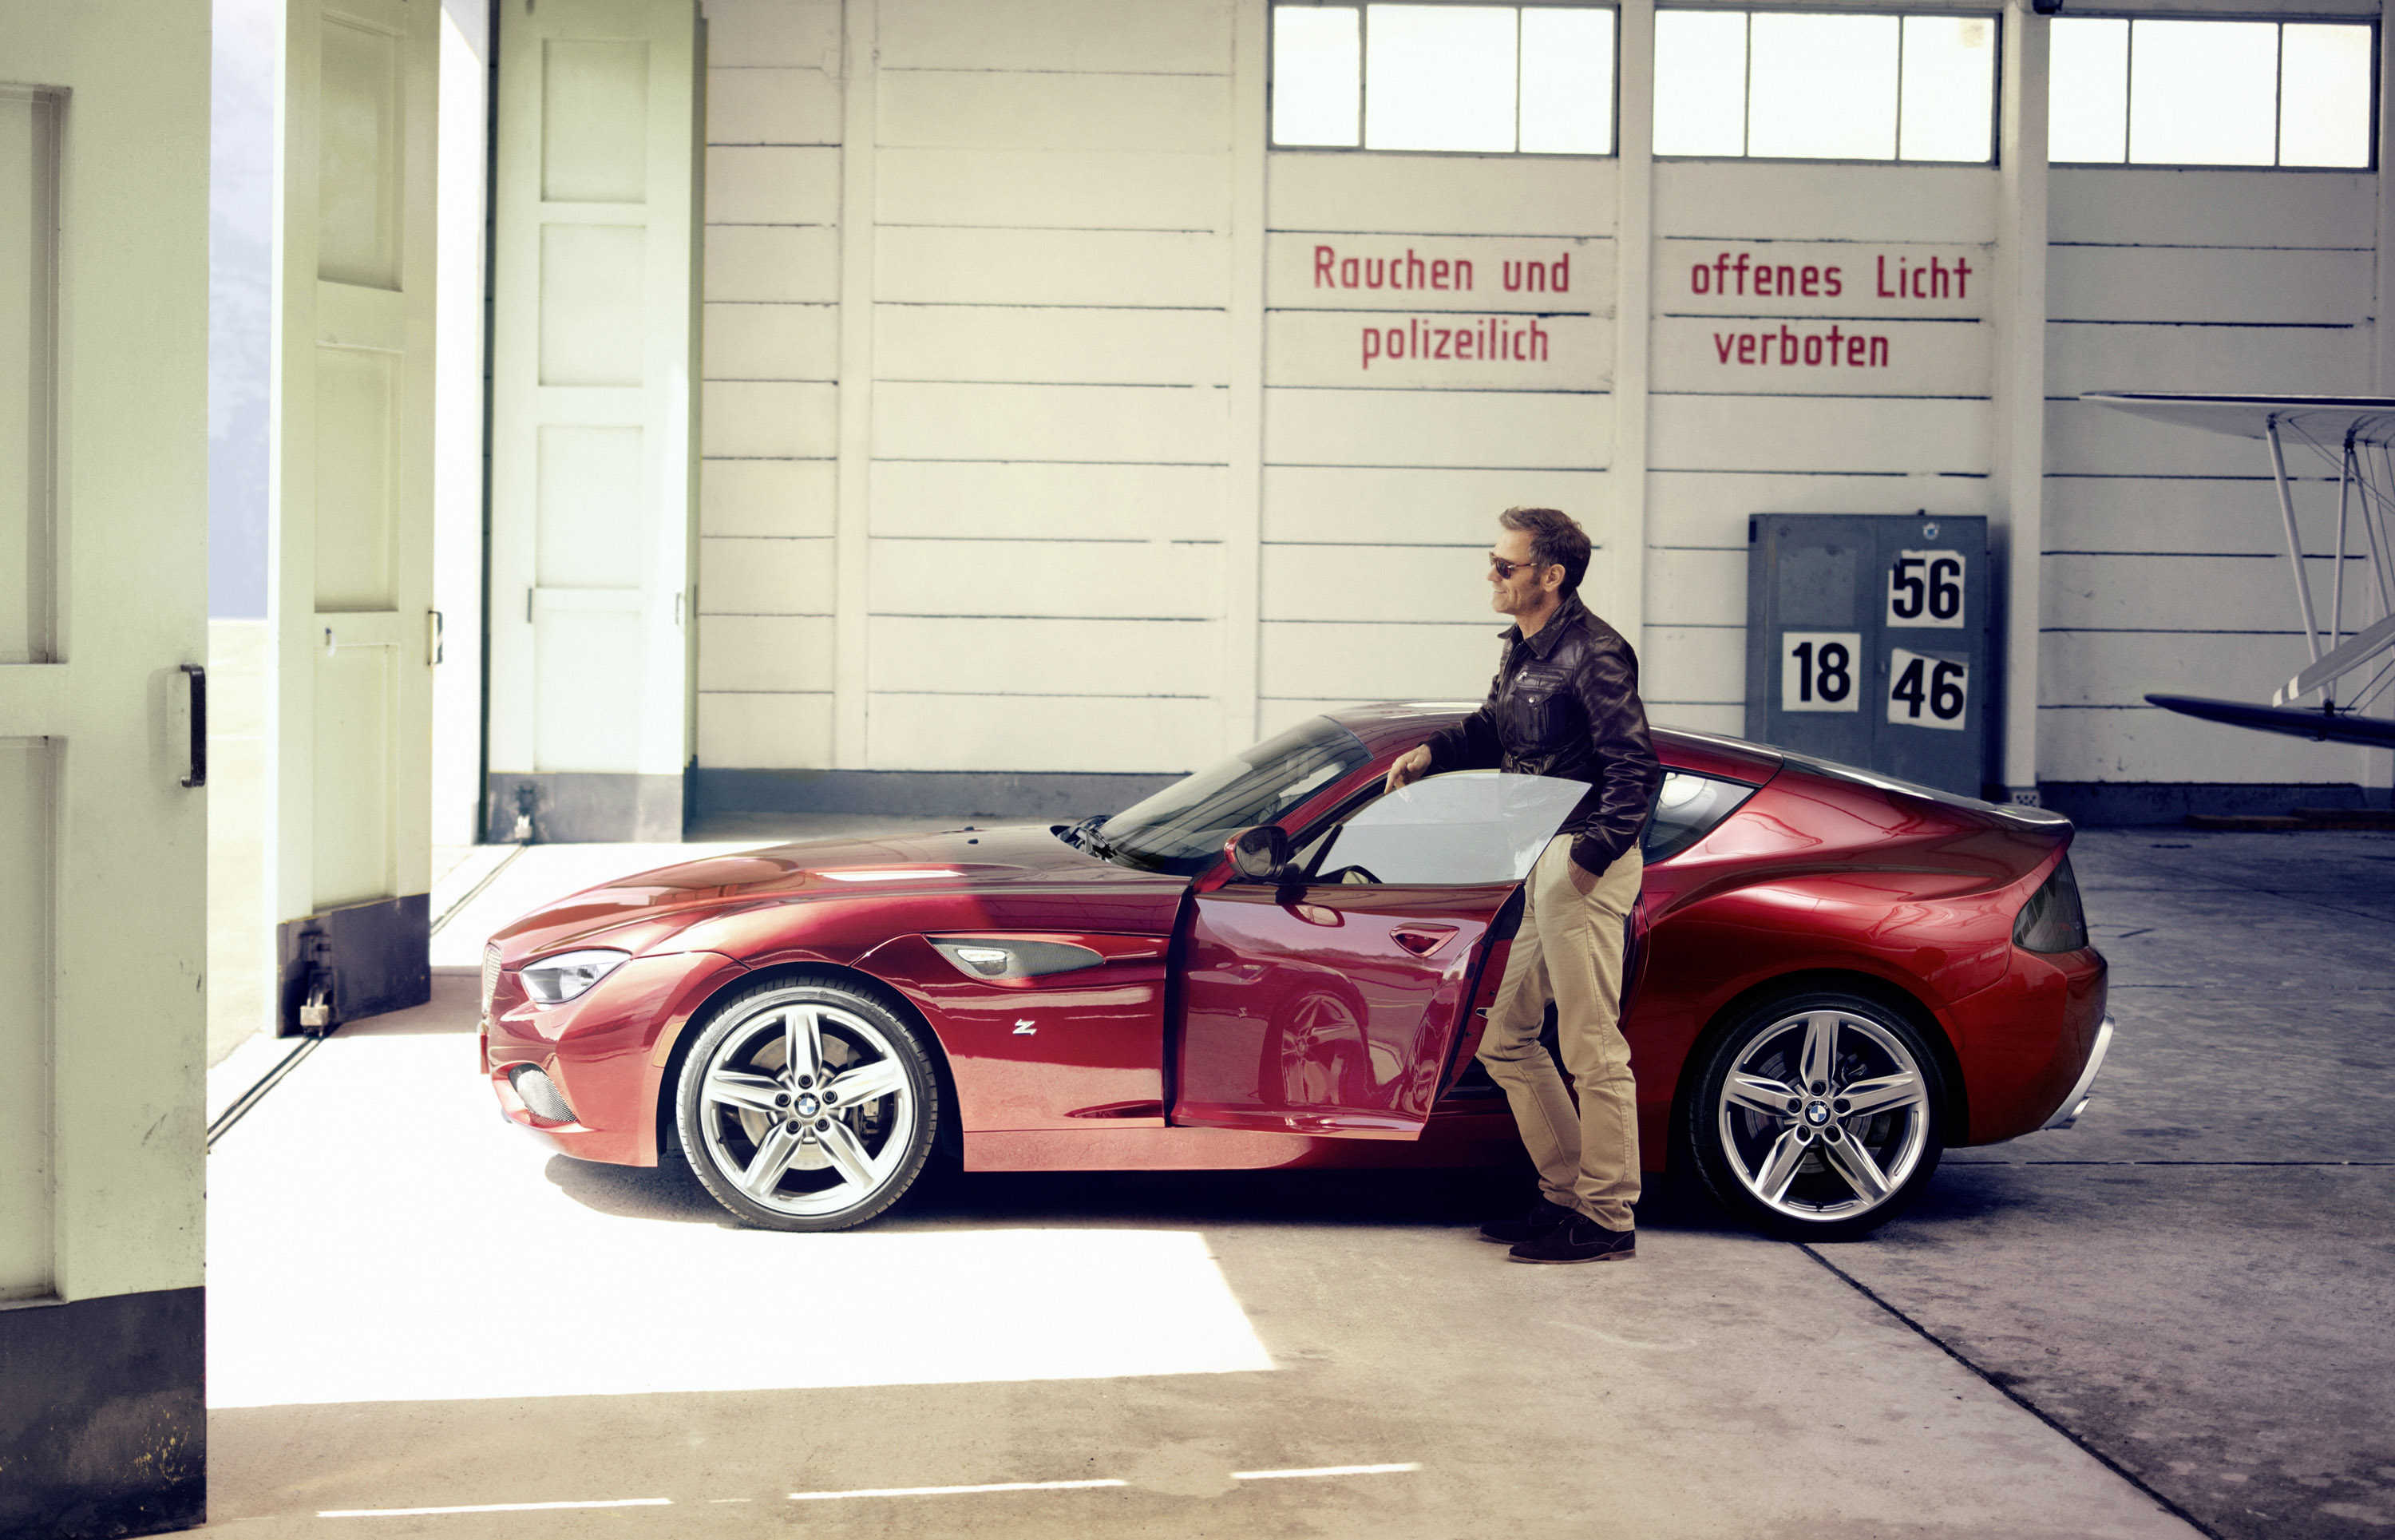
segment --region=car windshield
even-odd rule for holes
[[[1277,821],[1309,796],[1370,758],[1356,736],[1326,718],[1317,717],[1171,785],[1079,835],[1096,853],[1125,865],[1184,875],[1195,874],[1218,857],[1226,840],[1239,830]]]

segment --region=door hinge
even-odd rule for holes
[[[330,938],[320,931],[307,933],[303,938],[303,976],[298,1024],[302,1035],[322,1037],[337,1027],[337,978]]]
[[[445,632],[443,613],[437,609],[428,610],[427,658],[429,666],[438,666],[445,660]]]

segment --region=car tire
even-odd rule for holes
[[[938,1081],[918,1031],[873,992],[829,979],[801,979],[766,983],[742,990],[713,1008],[684,1060],[677,1094],[677,1123],[682,1152],[703,1186],[725,1209],[748,1225],[784,1230],[818,1232],[850,1228],[881,1215],[915,1183],[933,1145],[940,1113]]]
[[[1942,1154],[1947,1092],[1939,1059],[1919,1029],[1900,1013],[1872,998],[1842,991],[1811,990],[1777,997],[1746,1013],[1714,1042],[1686,1109],[1686,1135],[1705,1188],[1716,1202],[1750,1224],[1787,1240],[1838,1241],[1860,1237],[1904,1211],[1926,1187]]]

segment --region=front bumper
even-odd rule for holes
[[[631,958],[575,1000],[555,1005],[537,1006],[526,998],[514,969],[499,972],[482,1021],[481,1069],[490,1082],[502,1116],[563,1154],[602,1162],[651,1166],[657,1161],[659,1089],[665,1063],[692,1017],[721,989],[748,971],[720,952],[695,951]],[[545,1076],[565,1105],[571,1120],[542,1115],[511,1081],[526,1068]]]
[[[2096,1041],[2082,1074],[2055,1112],[2042,1126],[2043,1131],[2071,1128],[2091,1100],[2093,1088],[2105,1061],[2114,1032],[2114,1021],[2108,1012],[2102,1019]]]

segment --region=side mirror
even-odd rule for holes
[[[1290,865],[1293,854],[1287,832],[1276,825],[1263,825],[1244,830],[1226,842],[1224,850],[1239,881],[1261,883],[1279,880]]]

